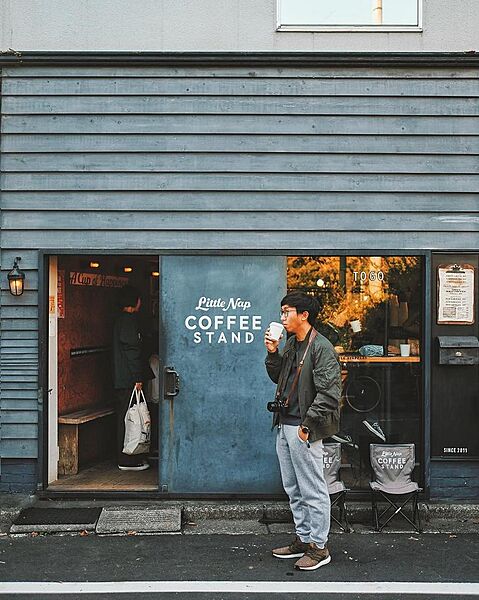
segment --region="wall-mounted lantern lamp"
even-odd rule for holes
[[[19,296],[23,294],[24,289],[25,273],[19,269],[19,265],[18,264],[22,257],[16,257],[14,263],[13,268],[7,275],[9,283],[9,287],[10,293],[14,296]]]

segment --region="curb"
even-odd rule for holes
[[[181,512],[181,521],[184,533],[188,533],[189,525],[194,524],[197,528],[197,533],[236,533],[261,532],[272,533],[277,529],[288,529],[293,523],[288,501],[215,501],[195,500],[125,501],[108,501],[66,500],[52,501],[40,500],[34,496],[24,496],[20,498],[5,498],[0,495],[0,533],[5,536],[10,530],[12,523],[24,508],[33,506],[37,508],[102,508],[116,511],[125,515],[134,507],[138,509],[174,509]],[[479,533],[479,504],[446,504],[421,502],[419,508],[425,532],[430,533]],[[354,531],[358,533],[373,533],[371,503],[367,501],[359,502],[347,502],[348,517]],[[402,532],[393,526],[389,532]],[[56,528],[52,527],[47,533],[54,533]]]

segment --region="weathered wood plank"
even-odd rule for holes
[[[478,79],[479,75],[476,69],[464,67],[457,68],[443,67],[438,68],[404,67],[377,67],[373,70],[369,67],[346,67],[339,65],[334,67],[320,66],[313,68],[292,66],[287,68],[279,67],[267,67],[257,66],[253,68],[238,66],[207,66],[203,67],[177,66],[147,66],[95,67],[81,66],[61,67],[53,66],[26,66],[4,67],[3,76],[11,78],[38,78],[68,77],[79,78],[85,77],[92,78],[138,78],[152,77],[159,78],[214,78],[231,77],[248,79],[260,77],[285,78],[305,78],[328,77],[336,79],[373,78],[425,79],[426,78],[459,80],[465,78]]]
[[[19,238],[17,231],[5,231],[3,237],[4,245],[21,249],[23,244],[28,246],[33,243],[38,247],[55,250],[60,247],[75,252],[82,249],[100,248],[104,250],[117,250],[128,253],[128,249],[135,248],[135,252],[148,251],[155,248],[161,251],[180,250],[186,253],[229,251],[243,254],[247,250],[253,252],[260,250],[282,251],[290,254],[294,252],[316,253],[343,250],[361,254],[367,251],[388,251],[397,252],[398,248],[415,252],[429,249],[444,250],[477,250],[477,236],[468,231],[410,232],[405,235],[403,231],[383,232],[379,230],[363,231],[359,222],[353,236],[351,231],[340,231],[302,232],[298,239],[297,231],[286,231],[279,235],[275,232],[251,231],[226,232],[198,231],[131,231],[126,241],[124,232],[116,231],[91,231],[87,238],[83,231],[30,231],[27,239]],[[36,315],[36,307],[16,307],[10,306],[3,309],[8,317],[17,314],[22,317]]]
[[[38,441],[35,439],[0,439],[0,455],[4,458],[38,458]]]
[[[22,410],[2,409],[1,413],[0,418],[2,424],[25,424],[38,425],[38,411],[26,410]]]
[[[374,229],[384,231],[479,231],[479,207],[476,213],[463,213],[459,216],[454,212],[437,214],[430,212],[408,214],[404,212],[339,212],[326,212],[318,210],[309,212],[291,212],[286,219],[276,219],[276,212],[229,212],[226,220],[224,213],[220,211],[160,213],[151,212],[115,211],[107,212],[57,211],[52,219],[52,214],[41,211],[30,211],[22,214],[22,230],[46,230],[55,231],[86,230],[160,231],[179,230],[188,231],[239,231],[244,230],[279,231],[354,231],[360,225],[364,230]],[[3,218],[4,232],[18,228],[18,216],[15,211],[4,211]],[[24,304],[36,303],[37,295],[32,293],[25,299]],[[6,304],[14,304],[17,299],[6,296]]]
[[[22,255],[21,268],[26,272],[32,270],[36,270],[38,267],[38,250],[27,249],[22,251]],[[10,270],[14,260],[18,253],[15,252],[15,250],[10,250],[3,247],[1,249],[1,259],[2,269],[6,270]],[[3,189],[2,192],[3,195]]]
[[[277,115],[237,115],[219,114],[214,116],[193,114],[187,115],[132,115],[124,114],[116,116],[108,115],[41,115],[3,116],[3,133],[48,133],[76,134],[80,133],[131,134],[177,133],[196,134],[228,134],[232,133],[241,134],[304,134],[355,135],[363,134],[374,135],[415,135],[419,134],[438,135],[479,135],[479,118],[447,116],[441,118],[422,116],[397,116],[393,113],[386,116],[370,116],[348,115],[341,116]]]
[[[36,347],[27,349],[23,348],[10,348],[2,350],[2,365],[5,365],[9,357],[12,364],[16,364],[18,365],[27,360],[33,361],[38,359],[38,352]],[[4,375],[7,376],[7,373]]]
[[[24,375],[28,377],[37,373],[38,360],[38,356],[31,356],[19,357],[16,355],[8,355],[4,352],[1,357],[1,361],[3,368],[3,373],[5,376]]]
[[[58,134],[53,135],[21,134],[7,134],[3,136],[2,144],[3,152],[22,152],[26,153],[43,152],[140,152],[266,152],[365,153],[399,154],[403,153],[420,154],[479,154],[479,135],[438,136],[434,135],[286,135],[279,134],[265,135],[234,135],[208,134],[200,135],[178,134],[111,135],[105,134]]]
[[[13,383],[6,383],[4,380],[2,383],[2,394],[5,394],[5,398],[10,398],[10,393],[15,393],[19,391],[19,386],[21,385],[17,381]],[[37,393],[37,386],[36,382],[34,383],[29,382],[29,383],[22,381],[20,390],[35,390],[35,398]]]
[[[413,96],[468,97],[479,96],[479,81],[475,79],[464,79],[451,82],[449,79],[417,79],[381,78],[319,77],[315,78],[281,77],[220,78],[178,77],[170,78],[160,77],[108,77],[80,78],[71,76],[50,78],[37,77],[31,78],[5,78],[2,91],[4,96],[19,95],[146,95],[218,95],[259,96],[263,95],[356,96]]]
[[[433,460],[431,463],[431,478],[452,477],[462,476],[467,477],[479,477],[479,462],[475,462],[455,460],[454,461],[448,460]],[[479,478],[478,483],[479,485]]]
[[[20,331],[16,330],[12,331],[6,330],[5,329],[2,321],[1,332],[1,336],[3,340],[14,340],[18,341],[25,340],[38,340],[38,331],[34,330],[30,331]]]
[[[186,191],[199,190],[238,191],[242,190],[297,191],[319,192],[332,190],[344,192],[395,192],[400,189],[406,192],[452,192],[475,193],[479,192],[479,179],[476,175],[408,174],[326,174],[276,174],[273,178],[269,173],[254,174],[200,173],[113,173],[50,173],[3,173],[2,189],[6,191],[13,190],[66,190],[129,190],[133,192],[137,190],[182,190]]]
[[[470,193],[416,193],[396,191],[383,193],[365,192],[317,192],[252,191],[234,192],[214,191],[202,192],[174,191],[170,192],[156,191],[138,191],[132,195],[130,191],[82,191],[56,192],[46,191],[34,192],[4,191],[2,195],[2,206],[5,211],[11,210],[32,211],[58,211],[77,210],[101,212],[105,210],[114,211],[134,210],[136,214],[143,211],[167,212],[188,211],[214,211],[291,212],[291,206],[295,206],[295,211],[306,211],[317,210],[337,212],[344,211],[378,212],[397,211],[416,213],[425,211],[450,212],[453,205],[455,213],[475,211],[479,209],[479,195]],[[4,262],[6,266],[13,263],[13,255],[5,255]],[[30,263],[37,258],[31,256]]]
[[[94,173],[101,172],[116,173],[135,172],[216,173],[220,172],[235,173],[363,173],[420,173],[431,174],[462,173],[479,173],[479,155],[449,155],[445,156],[405,154],[401,155],[363,154],[322,154],[278,153],[273,155],[265,153],[232,153],[226,154],[210,152],[196,153],[105,153],[41,154],[5,153],[2,157],[2,169],[5,173],[12,172],[72,172],[76,171]]]
[[[8,410],[17,410],[21,408],[22,410],[37,411],[38,409],[38,401],[33,399],[29,400],[9,399],[5,399],[7,400],[1,402],[1,411]]]
[[[371,115],[372,98],[359,96],[319,97],[285,96],[281,97],[263,96],[251,97],[229,96],[173,96],[5,96],[2,100],[2,111],[5,115],[62,114],[76,115],[81,114],[107,114],[122,115],[126,113],[139,115],[186,114],[196,115],[200,114],[261,115]],[[374,97],[374,116],[404,115],[445,116],[479,116],[479,98],[452,98],[430,97],[426,98]]]
[[[29,375],[21,375],[14,373],[10,375],[8,371],[7,373],[2,375],[2,383],[7,382],[15,383],[18,385],[22,385],[25,383],[35,383],[39,380],[36,373]],[[2,372],[7,371],[3,366],[3,361],[2,363]]]
[[[7,291],[1,291],[1,305],[5,308],[11,306],[38,306],[38,292],[35,290],[30,290],[26,284],[26,289],[22,295],[18,297],[13,296]]]
[[[1,327],[1,331],[5,333],[10,332],[38,332],[38,321],[36,318],[28,319],[18,318],[10,319],[5,316],[2,310]]]
[[[476,488],[468,489],[470,488],[456,488],[431,486],[431,500],[445,500],[449,501],[453,500],[472,501],[477,501],[479,490]]]
[[[10,384],[2,384],[1,397],[2,401],[6,399],[37,399],[37,390],[36,383],[23,383],[21,389],[16,388],[12,389],[8,388]]]
[[[38,316],[38,307],[34,306],[25,306],[14,305],[10,306],[2,306],[1,314],[3,319],[20,319],[24,320],[26,319],[37,320]],[[20,246],[14,244],[13,238],[12,241],[11,247],[15,247],[20,250]],[[2,242],[4,245],[8,245],[7,241],[2,235]]]
[[[466,487],[470,489],[475,488],[477,491],[479,498],[479,481],[476,475],[467,477],[458,475],[454,477],[434,477],[431,481],[435,488],[464,488]]]
[[[38,429],[36,425],[29,424],[15,423],[2,423],[2,440],[13,439],[37,439],[37,431]]]
[[[38,340],[32,339],[9,339],[2,335],[1,337],[0,346],[3,349],[14,349],[14,353],[20,353],[26,349],[35,348],[38,346]]]
[[[3,371],[4,375],[15,376],[24,376],[29,377],[38,375],[38,357],[34,358],[27,363],[21,363],[17,360],[13,361],[2,361]],[[17,388],[10,388],[8,384],[5,388],[2,385],[2,389],[15,389]],[[22,386],[21,390],[26,389],[30,389],[28,385],[24,388]]]

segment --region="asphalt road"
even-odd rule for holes
[[[286,535],[221,535],[89,536],[51,536],[0,538],[0,597],[15,600],[90,599],[127,600],[157,598],[214,599],[238,600],[274,598],[280,600],[314,597],[330,600],[357,598],[363,600],[402,598],[409,600],[478,598],[479,594],[465,595],[455,588],[445,593],[447,583],[479,583],[479,535],[467,534],[454,536],[439,534],[394,534],[348,535],[333,535],[329,545],[332,556],[331,564],[313,572],[298,572],[293,569],[294,560],[277,560],[270,555],[271,548],[290,540]],[[391,587],[386,591],[377,589],[380,582],[411,582],[406,594]],[[76,586],[66,589],[41,589],[41,582],[76,582]],[[127,594],[125,582],[153,582],[154,593],[148,593],[146,585]],[[80,588],[86,582],[112,582],[108,590]],[[201,582],[229,582],[223,590],[217,592]],[[27,591],[18,584],[6,589],[6,582],[35,582]],[[417,582],[443,585],[429,591],[418,587]],[[187,582],[196,582],[202,593],[188,590]],[[337,594],[324,588],[336,581]],[[308,584],[310,588],[301,590],[302,584]],[[251,589],[242,589],[247,581]],[[174,593],[178,586],[182,586],[182,591]],[[239,585],[242,591],[234,591]]]

